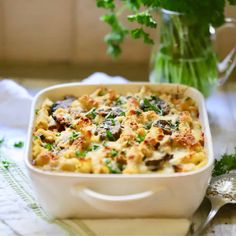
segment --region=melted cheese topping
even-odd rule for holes
[[[193,171],[205,165],[207,161],[204,149],[204,137],[198,117],[198,108],[192,99],[182,94],[158,93],[144,87],[138,93],[121,95],[110,89],[100,88],[90,95],[84,95],[79,97],[67,96],[63,100],[54,102],[48,99],[45,100],[37,112],[33,134],[32,164],[45,170],[60,171],[67,171],[83,173],[112,173],[116,174],[151,173],[169,173]]]

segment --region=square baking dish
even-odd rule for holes
[[[207,186],[210,180],[214,160],[213,156],[212,143],[207,114],[203,97],[201,93],[195,89],[186,86],[174,84],[161,84],[139,83],[116,84],[85,85],[78,83],[71,83],[53,86],[43,90],[37,94],[32,105],[31,114],[31,118],[29,127],[25,162],[39,202],[44,209],[54,218],[109,218],[114,217],[118,218],[139,217],[189,217],[194,213],[201,203],[204,197]],[[78,96],[89,94],[99,87],[105,87],[113,89],[122,94],[129,92],[136,92],[144,86],[149,87],[155,91],[178,93],[183,92],[195,101],[199,110],[199,117],[205,136],[205,149],[208,160],[207,164],[201,168],[195,171],[185,173],[163,174],[90,174],[46,171],[38,169],[31,164],[31,156],[32,134],[35,116],[35,109],[39,108],[45,98],[48,98],[54,101],[60,99],[67,94]]]

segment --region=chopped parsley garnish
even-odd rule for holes
[[[106,158],[105,159],[105,163],[107,167],[108,168],[110,173],[116,174],[120,174],[121,172],[121,171],[118,167],[116,163],[111,161],[110,159]]]
[[[156,105],[152,104],[147,98],[144,98],[144,100],[142,100],[140,105],[143,111],[155,111],[157,114],[162,115],[163,113],[162,109],[161,109]]]
[[[95,144],[87,149],[89,150],[87,151],[94,151],[100,148],[100,146],[96,144]]]
[[[110,130],[106,130],[106,136],[110,141],[114,141],[115,139],[115,138]]]
[[[96,108],[93,108],[85,114],[86,117],[92,119],[94,119],[96,117],[97,113],[96,112]]]
[[[80,158],[84,158],[86,156],[87,152],[85,151],[76,151],[75,155],[76,153],[76,157]]]
[[[138,134],[136,138],[136,141],[140,143],[144,141],[146,135],[144,135]]]
[[[123,102],[125,102],[123,97],[120,97],[116,99],[115,104],[116,105],[121,105],[125,103]]]
[[[123,110],[120,114],[120,116],[125,116],[126,114]]]
[[[221,175],[224,174],[229,173],[231,170],[236,169],[236,150],[235,148],[235,152],[231,154],[228,154],[226,153],[222,155],[220,160],[215,160],[214,167],[212,175],[215,176]]]
[[[127,146],[131,146],[132,144],[132,143],[129,139],[126,143]]]
[[[47,143],[43,146],[48,150],[51,151],[53,148],[53,144]]]
[[[137,116],[141,115],[142,113],[143,112],[139,109],[138,108],[135,112]]]
[[[115,115],[112,111],[110,112],[106,115],[105,120],[108,119],[114,119],[115,117]]]
[[[116,149],[112,149],[110,152],[110,156],[113,157],[117,156],[118,155],[118,151]]]
[[[121,172],[121,170],[117,167],[115,168],[110,165],[107,165],[108,169],[109,169],[110,173],[115,174],[120,174]]]
[[[23,141],[19,141],[19,142],[14,143],[14,147],[18,148],[22,148],[24,146],[24,142]]]
[[[113,126],[115,126],[115,121],[112,117],[111,121]]]
[[[12,163],[6,160],[1,160],[0,163],[3,168],[8,169],[9,169],[9,168]]]
[[[39,139],[39,137],[34,135],[33,138],[35,140]]]
[[[101,89],[98,93],[97,95],[100,96],[104,96],[106,94],[106,90],[105,89]]]
[[[75,131],[73,131],[70,137],[70,140],[74,140],[78,138],[79,137],[79,133]]]
[[[144,128],[148,130],[152,127],[152,123],[154,122],[151,121],[149,122],[148,122],[144,124]]]
[[[35,109],[35,114],[38,115],[39,109]]]
[[[94,151],[98,149],[99,149],[100,146],[96,144],[95,143],[92,147],[92,151],[93,149]]]
[[[0,141],[0,146],[4,143],[5,139],[3,138],[1,138]]]
[[[122,105],[122,102],[120,98],[119,98],[115,101],[115,105]]]
[[[61,133],[59,131],[57,134],[56,132],[56,137],[62,136],[61,135]]]

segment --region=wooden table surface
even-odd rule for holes
[[[222,87],[218,90],[213,93],[206,101],[209,118],[213,140],[215,158],[219,158],[223,153],[228,152],[233,152],[236,145],[236,82],[229,82]],[[221,209],[212,222],[209,227],[207,231],[204,235],[211,236],[231,236],[236,235],[236,205],[226,205]],[[34,91],[40,87],[45,87],[52,84],[55,84],[63,81],[60,79],[59,81],[55,80],[38,80],[22,79],[18,79],[18,82],[27,87],[32,91]],[[205,199],[199,209],[193,217],[193,222],[194,228],[198,226],[205,218],[210,208],[210,203]]]

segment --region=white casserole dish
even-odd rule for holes
[[[28,134],[27,148],[25,158],[25,162],[39,201],[42,206],[52,217],[61,218],[69,218],[74,217],[78,218],[135,217],[189,217],[196,211],[204,197],[206,189],[211,177],[211,173],[214,159],[213,158],[212,142],[204,100],[203,96],[195,89],[181,85],[169,84],[134,83],[124,84],[84,85],[77,83],[69,83],[50,87],[41,91],[35,98],[32,106],[31,117]],[[44,171],[32,166],[30,161],[31,157],[32,132],[35,118],[35,109],[39,108],[45,98],[49,98],[53,100],[61,99],[64,95],[74,95],[78,96],[91,93],[97,88],[103,86],[111,88],[122,94],[129,92],[136,92],[143,86],[147,86],[155,90],[164,92],[168,91],[176,93],[182,91],[196,101],[200,114],[200,119],[205,135],[205,146],[208,162],[205,166],[198,170],[186,173],[164,174],[120,174],[86,174]]]

